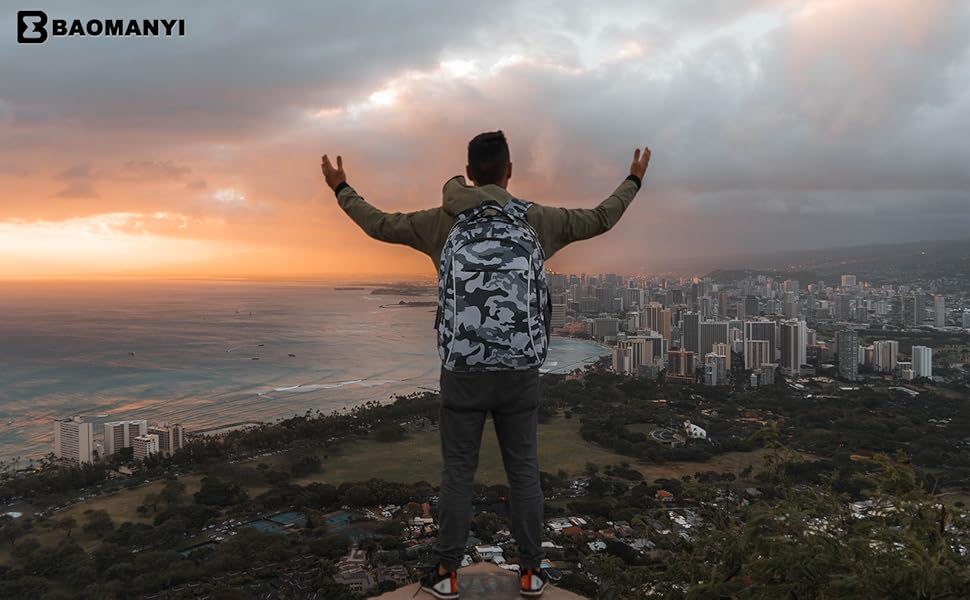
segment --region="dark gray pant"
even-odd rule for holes
[[[440,380],[441,403],[439,420],[443,466],[441,488],[438,505],[439,535],[434,550],[441,564],[447,569],[457,569],[464,553],[472,512],[473,481],[477,467],[483,429],[487,414],[491,412],[510,488],[510,520],[511,532],[517,543],[523,569],[538,568],[543,556],[541,537],[544,501],[540,483],[536,439],[539,398],[539,369],[469,373],[447,371],[442,366]]]

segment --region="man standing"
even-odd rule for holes
[[[438,509],[439,535],[434,550],[440,564],[422,579],[422,589],[442,600],[458,599],[457,570],[463,555],[472,513],[472,492],[482,433],[487,415],[491,413],[509,483],[511,530],[521,554],[520,592],[529,598],[543,594],[547,577],[540,567],[543,556],[541,541],[544,499],[540,485],[536,437],[539,396],[539,366],[544,358],[549,328],[548,305],[526,299],[508,274],[513,268],[470,266],[463,274],[472,279],[453,289],[445,284],[454,281],[456,237],[466,240],[465,248],[474,246],[474,233],[449,237],[453,228],[468,227],[472,219],[485,224],[493,213],[508,225],[493,229],[482,252],[498,260],[519,260],[538,270],[524,279],[530,293],[545,298],[543,262],[568,244],[603,234],[616,224],[639,190],[651,156],[649,148],[635,150],[629,174],[610,195],[594,209],[571,209],[539,205],[514,198],[507,189],[512,170],[508,145],[502,131],[482,133],[469,141],[466,174],[474,185],[468,186],[461,175],[453,177],[444,184],[442,206],[406,213],[386,213],[369,204],[348,184],[340,155],[335,168],[324,154],[321,169],[341,208],[370,236],[381,241],[407,245],[430,256],[441,278],[441,300],[454,299],[447,308],[438,307],[439,352],[443,362],[440,375],[440,428],[443,469]],[[476,320],[460,323],[459,293],[477,294],[491,308],[471,307]],[[516,299],[525,305],[530,317],[522,335],[500,329],[513,328]],[[498,247],[527,248],[530,240],[540,245],[535,261],[515,256]],[[506,359],[496,358],[500,341],[528,340],[526,351],[504,352]],[[478,275],[485,269],[494,278],[491,289]],[[467,350],[457,363],[453,355],[456,346]],[[487,345],[490,339],[493,347],[476,353],[474,344]],[[522,231],[523,242],[505,243]],[[506,293],[513,295],[496,302],[492,295]],[[450,344],[442,336],[450,330]],[[466,336],[456,343],[455,333]]]

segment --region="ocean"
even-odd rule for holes
[[[115,282],[0,282],[0,460],[36,458],[52,451],[52,420],[79,414],[95,422],[147,418],[150,424],[175,421],[195,431],[246,422],[265,422],[304,413],[329,412],[369,401],[387,401],[396,395],[438,388],[439,361],[435,343],[433,306],[380,308],[400,301],[436,301],[434,296],[371,295],[371,290],[336,290],[333,282],[264,282],[208,280],[134,280]],[[569,371],[609,352],[603,346],[581,340],[553,337],[544,370]]]

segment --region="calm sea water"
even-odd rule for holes
[[[381,304],[396,303],[401,297],[371,295],[369,290],[335,291],[332,283],[271,283],[169,280],[116,282],[0,282],[0,459],[39,456],[51,451],[53,419],[79,414],[97,421],[133,418],[177,422],[195,430],[248,421],[270,421],[309,411],[327,412],[371,400],[386,401],[394,395],[438,387],[439,361],[435,345],[433,307],[380,308]],[[608,352],[600,345],[558,337],[552,340],[546,370],[569,370]],[[407,300],[436,300],[425,296]]]

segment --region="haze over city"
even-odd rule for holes
[[[18,46],[12,34],[0,38],[0,278],[78,278],[106,276],[433,276],[428,259],[408,249],[373,243],[347,221],[319,174],[320,154],[343,155],[349,179],[366,199],[385,210],[410,211],[437,205],[445,179],[464,172],[466,142],[479,131],[502,129],[509,135],[514,170],[510,192],[544,204],[593,207],[624,178],[632,149],[648,143],[655,153],[644,190],[613,234],[597,242],[595,253],[580,243],[556,256],[549,268],[566,271],[659,269],[688,257],[716,261],[734,255],[864,244],[962,238],[969,229],[970,93],[970,5],[953,1],[689,1],[662,2],[557,3],[343,4],[259,5],[239,14],[222,7],[166,2],[162,17],[185,18],[186,36],[178,39],[65,39],[39,46]],[[59,3],[44,8],[71,17],[143,17],[144,7],[107,2]],[[13,22],[13,6],[0,11],[4,22]]]

